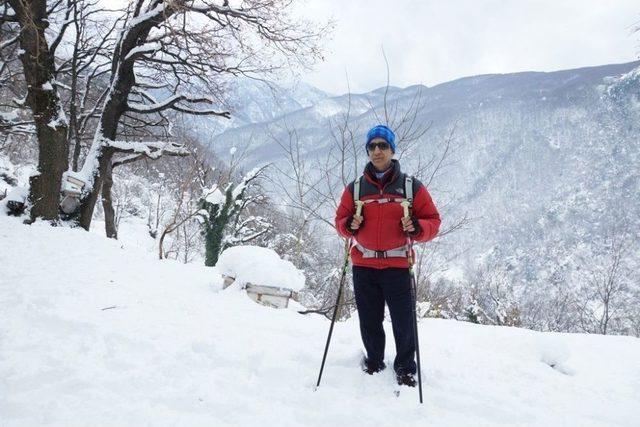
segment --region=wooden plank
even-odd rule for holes
[[[253,293],[273,296],[290,298],[294,292],[290,289],[281,287],[276,287],[257,285],[247,283],[246,287],[246,291]]]

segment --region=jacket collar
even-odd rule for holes
[[[386,171],[385,175],[380,178],[382,179],[377,179],[376,174],[377,171],[371,162],[368,162],[365,168],[364,172],[372,182],[376,183],[383,186],[392,181],[396,177],[400,174],[400,162],[396,159],[392,159],[390,168]]]

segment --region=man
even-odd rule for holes
[[[370,375],[385,369],[384,359],[385,337],[383,326],[385,301],[389,308],[397,353],[394,362],[397,381],[400,385],[416,386],[415,344],[413,326],[413,304],[408,257],[408,239],[418,242],[427,242],[437,235],[441,221],[437,210],[426,188],[415,178],[407,179],[407,175],[401,172],[399,161],[393,158],[396,149],[394,132],[386,126],[377,125],[368,132],[365,146],[370,162],[366,165],[364,174],[346,187],[336,213],[335,224],[340,235],[354,240],[351,250],[354,290],[359,317],[361,336],[366,352],[363,362],[363,370]],[[413,198],[409,216],[405,217],[401,201]],[[357,215],[356,202],[362,206],[361,215]]]

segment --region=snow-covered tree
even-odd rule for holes
[[[576,302],[581,328],[584,332],[604,334],[617,333],[633,333],[633,318],[637,313],[637,306],[639,302],[633,290],[638,284],[633,282],[638,279],[637,271],[629,264],[632,260],[630,256],[632,241],[626,233],[619,232],[605,241],[603,254],[592,261],[583,270],[581,284]]]
[[[221,252],[228,246],[253,240],[268,231],[269,224],[262,219],[254,218],[239,222],[237,220],[240,213],[250,204],[256,202],[256,196],[249,196],[247,190],[264,171],[264,167],[254,169],[245,175],[239,183],[235,185],[230,181],[222,190],[216,182],[204,195],[200,200],[200,208],[199,215],[202,221],[202,233],[205,238],[205,265],[214,267]],[[231,227],[231,238],[225,238]],[[255,228],[249,228],[252,222]]]
[[[288,15],[289,2],[285,0],[246,0],[231,6],[228,1],[158,0],[137,0],[130,4],[113,56],[110,85],[91,147],[79,176],[85,183],[80,210],[79,222],[82,227],[89,228],[95,203],[103,181],[111,175],[111,161],[116,152],[153,157],[162,149],[180,150],[180,145],[173,146],[155,141],[122,141],[117,134],[118,124],[123,116],[128,113],[144,116],[159,114],[171,110],[187,114],[208,115],[228,118],[230,113],[212,106],[221,104],[221,75],[254,74],[278,68],[276,52],[285,61],[308,61],[318,57],[316,46],[317,34],[307,27],[295,23]]]
[[[31,108],[40,149],[39,173],[32,178],[32,215],[56,220],[63,172],[70,170],[68,176],[84,183],[80,206],[75,214],[81,226],[88,229],[98,195],[102,190],[107,222],[107,234],[114,234],[112,206],[109,202],[113,167],[144,158],[156,159],[166,154],[183,155],[188,154],[170,131],[170,113],[209,115],[229,118],[229,113],[222,107],[225,77],[241,75],[257,76],[294,64],[309,64],[319,57],[317,46],[319,35],[309,23],[290,17],[290,2],[286,0],[246,0],[238,2],[207,0],[134,0],[119,10],[108,10],[99,0],[76,0],[48,2],[44,0],[13,1],[1,3],[0,22],[3,31],[0,46],[2,58],[11,48],[21,59],[27,96],[17,101]],[[1,114],[0,129],[25,130],[20,116]],[[4,60],[0,63],[0,82],[9,81],[13,71]],[[79,164],[85,143],[84,134],[89,131],[94,134],[81,169]],[[125,137],[123,129],[136,130]],[[70,143],[74,145],[73,154],[69,156]],[[70,157],[72,168],[67,168]]]
[[[465,314],[469,321],[476,323],[510,326],[517,326],[521,325],[520,316],[520,310],[517,300],[514,295],[513,287],[501,266],[490,264],[477,267],[468,273],[470,283],[468,287],[470,300],[465,310]]]

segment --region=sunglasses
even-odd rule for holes
[[[367,147],[368,151],[373,152],[377,148],[378,148],[383,151],[387,150],[391,147],[390,146],[387,142],[376,142],[372,143],[369,143]]]

